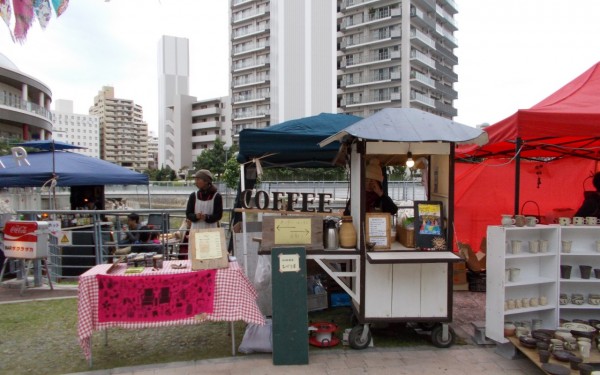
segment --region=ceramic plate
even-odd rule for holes
[[[569,322],[570,323],[565,323],[561,326],[567,329],[584,332],[594,332],[595,328],[586,324]]]
[[[565,367],[560,365],[548,363],[544,363],[541,368],[549,374],[554,375],[569,375],[571,372],[570,368]]]

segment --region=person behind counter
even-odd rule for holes
[[[141,226],[139,222],[139,215],[135,213],[130,213],[127,217],[127,226],[125,227],[123,232],[125,237],[120,243],[122,245],[129,245],[137,243],[140,239],[140,232]]]
[[[375,211],[387,212],[393,215],[397,214],[398,208],[391,198],[385,194],[382,187],[383,175],[379,160],[375,158],[369,160],[366,170],[365,176],[366,180],[365,202],[366,212],[377,212]],[[347,216],[350,215],[350,201],[349,199],[343,214]]]
[[[584,193],[584,200],[581,206],[574,215],[576,217],[588,217],[593,216],[600,219],[600,172],[596,172],[593,177],[592,181],[594,188],[595,186],[596,191],[589,191]]]
[[[222,218],[223,210],[222,196],[217,192],[217,188],[212,183],[213,179],[212,172],[201,168],[195,175],[195,184],[199,191],[190,194],[186,207],[186,218],[192,222],[191,229],[214,228],[218,227],[219,222]]]
[[[139,240],[136,244],[131,247],[132,252],[141,253],[155,252],[162,255],[163,249],[162,244],[154,242],[154,238],[158,238],[160,234],[149,226],[142,226],[139,230]]]

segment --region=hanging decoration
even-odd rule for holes
[[[52,16],[52,8],[58,18],[66,9],[70,0],[0,0],[0,16],[4,21],[9,29],[12,40],[24,44],[28,32],[33,23],[36,18],[42,30],[45,30]],[[14,29],[11,31],[11,21],[14,12]]]

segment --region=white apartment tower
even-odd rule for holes
[[[459,62],[454,53],[457,43],[453,35],[457,28],[454,17],[458,11],[454,0],[343,0],[338,2],[339,7],[338,20],[338,105],[341,112],[366,117],[383,108],[389,107],[416,108],[450,119],[458,113],[453,106],[453,100],[458,97],[453,85],[458,79],[453,67]]]
[[[176,104],[182,102],[180,96],[189,96],[189,39],[170,36],[162,36],[159,42],[158,51],[158,78],[159,82],[158,91],[158,135],[160,139],[158,153],[158,168],[169,166],[176,171],[186,163],[181,158],[189,158],[182,148],[191,150],[190,139],[190,134],[183,128],[190,129],[176,122],[173,115]],[[184,103],[190,100],[183,98]]]
[[[115,98],[113,87],[105,86],[94,99],[94,105],[89,109],[90,114],[98,116],[100,123],[100,157],[104,160],[140,172],[147,170],[148,148],[148,125],[143,120],[143,111],[140,105],[135,104],[133,100]]]
[[[100,146],[99,119],[97,115],[75,114],[73,110],[73,101],[60,99],[55,101],[55,109],[53,113],[52,139],[82,147],[82,149],[74,149],[69,151],[82,154],[88,156],[98,158],[100,157]]]
[[[244,128],[261,128],[288,120],[310,116],[324,112],[333,113],[337,111],[336,92],[336,2],[332,0],[230,0],[231,40],[230,56],[231,62],[230,92],[233,138]]]

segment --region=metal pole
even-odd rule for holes
[[[515,193],[514,210],[514,214],[517,215],[519,214],[520,198],[520,151],[522,143],[522,140],[519,136],[516,140],[515,151]]]

